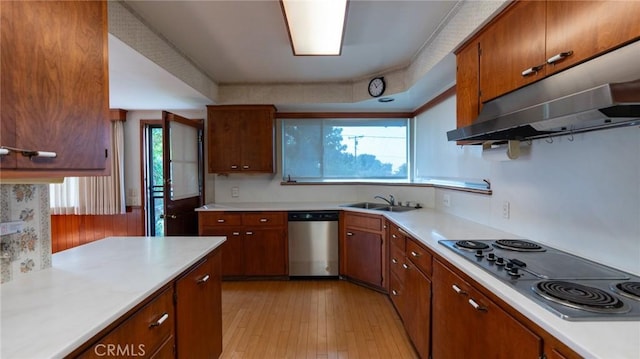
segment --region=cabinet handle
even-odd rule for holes
[[[475,310],[480,311],[487,311],[487,308],[484,307],[479,304],[472,299],[470,298],[468,301],[468,302]]]
[[[394,234],[392,234],[392,238],[397,239],[398,237]]]
[[[525,77],[536,74],[539,71],[545,66],[543,65],[539,65],[527,69],[523,71],[522,71],[521,75],[524,77]]]
[[[169,315],[168,313],[164,313],[158,320],[154,322],[149,325],[149,328],[151,328],[159,326],[165,322],[169,317]]]
[[[218,219],[217,222],[220,223],[224,223],[227,221],[224,219]]]
[[[232,232],[232,235],[237,236],[241,235],[240,234],[240,232]]]
[[[268,219],[266,218],[262,218],[259,220],[261,223],[265,223],[268,222]]]
[[[453,290],[458,294],[462,295],[466,295],[468,293],[457,286],[458,285],[453,284],[452,287]]]
[[[202,284],[207,282],[210,278],[210,275],[206,274],[206,275],[199,279],[197,281],[198,284]]]
[[[251,168],[247,165],[243,165],[243,169],[248,169]]]
[[[559,53],[549,58],[546,62],[549,64],[554,64],[572,55],[574,51],[570,50],[568,51]]]
[[[392,258],[391,262],[395,264],[399,263],[398,262],[398,260],[394,258]]]
[[[169,214],[171,215],[160,214],[159,218],[160,217],[162,219],[175,219],[178,217],[175,215]]]
[[[408,270],[409,268],[409,266],[405,263],[403,264],[402,265],[403,268]]]
[[[421,256],[420,254],[414,251],[412,251],[410,252],[413,257],[417,257],[416,258]]]
[[[231,169],[236,169],[239,167],[236,165],[231,165]]]
[[[353,233],[351,232],[347,232],[346,235],[349,236],[353,236]]]
[[[392,294],[395,296],[398,296],[398,292],[396,290],[392,290]]]
[[[244,234],[248,235],[253,235],[253,232],[249,231]]]

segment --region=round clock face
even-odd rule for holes
[[[385,89],[385,83],[383,78],[382,77],[379,77],[372,79],[369,84],[368,89],[369,94],[373,97],[378,97],[382,95]]]

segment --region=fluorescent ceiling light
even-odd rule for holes
[[[294,55],[340,55],[341,51],[344,26],[346,21],[347,0],[280,0],[287,25]]]

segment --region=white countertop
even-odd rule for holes
[[[70,353],[187,269],[224,242],[225,237],[110,237],[105,239],[66,250],[53,255],[51,268],[35,272],[0,286],[1,324],[0,358],[60,358]]]
[[[561,319],[533,301],[442,245],[438,244],[439,239],[486,239],[517,238],[521,237],[448,214],[425,208],[402,213],[357,209],[340,206],[334,203],[244,203],[230,204],[211,204],[198,209],[202,211],[293,210],[327,210],[336,209],[381,214],[392,220],[414,237],[502,299],[507,303],[578,353],[587,358],[618,359],[640,359],[640,321],[612,321],[572,322]]]

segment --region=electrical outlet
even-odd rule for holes
[[[451,199],[449,194],[444,194],[443,197],[443,205],[446,207],[450,207],[451,205]]]
[[[502,217],[505,219],[509,219],[510,217],[510,204],[508,201],[504,201],[502,205]]]
[[[239,187],[235,186],[233,188],[232,186],[231,192],[231,196],[235,198],[235,197],[239,197]]]

